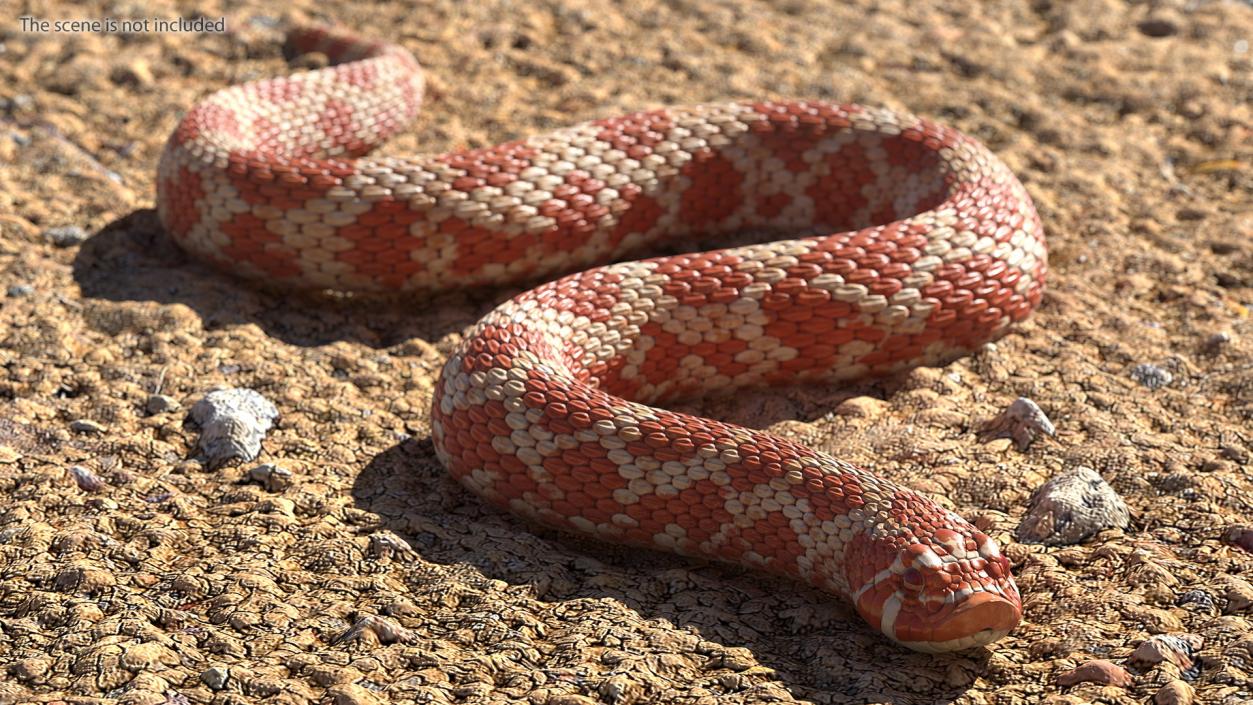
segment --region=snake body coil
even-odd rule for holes
[[[295,286],[350,290],[433,290],[531,280],[611,261],[674,237],[750,230],[793,235],[756,245],[600,266],[548,282],[503,304],[473,327],[446,363],[432,402],[432,435],[438,456],[461,483],[494,504],[543,523],[613,541],[745,564],[801,580],[849,599],[872,626],[913,649],[942,652],[996,641],[1018,624],[1022,606],[1006,560],[990,538],[935,502],[840,460],[768,433],[650,406],[671,399],[747,386],[858,378],[947,362],[998,336],[1039,303],[1047,262],[1040,221],[1024,187],[987,148],[950,128],[900,112],[822,102],[743,102],[654,110],[585,124],[494,147],[407,158],[361,157],[415,117],[423,88],[420,69],[405,49],[311,28],[290,35],[297,49],[323,51],[337,66],[225,89],[194,105],[170,138],[160,163],[157,204],[162,223],[182,247],[234,273]]]

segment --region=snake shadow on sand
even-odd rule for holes
[[[939,655],[910,652],[874,632],[840,599],[788,580],[760,575],[746,569],[602,543],[534,525],[491,508],[451,479],[437,460],[429,435],[407,439],[373,456],[357,476],[352,491],[356,507],[379,517],[375,532],[389,532],[414,549],[395,560],[406,584],[416,595],[468,590],[481,596],[482,606],[498,618],[525,612],[547,624],[550,641],[590,620],[617,638],[645,643],[654,656],[688,648],[690,658],[703,663],[728,692],[783,686],[793,697],[818,702],[887,702],[922,705],[954,702],[988,667],[989,648]],[[435,341],[464,329],[517,289],[445,294],[415,307],[413,299],[339,298],[264,291],[213,270],[188,257],[165,235],[152,210],[141,210],[116,220],[91,237],[78,251],[72,270],[87,306],[99,309],[86,318],[108,333],[125,311],[113,304],[136,302],[186,306],[197,314],[205,331],[252,323],[282,343],[310,349],[342,340],[403,356],[409,339]],[[758,428],[786,420],[812,421],[856,394],[891,395],[900,381],[887,379],[837,387],[820,385],[778,393],[742,393],[734,397],[693,402],[702,413]],[[454,630],[465,617],[464,605],[435,614]],[[249,386],[245,372],[237,384]]]

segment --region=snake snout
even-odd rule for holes
[[[989,644],[1005,636],[1017,626],[1022,616],[1021,600],[1009,570],[1009,563],[989,537],[971,528],[966,536],[947,530],[936,531],[931,541],[918,541],[898,550],[891,565],[880,571],[855,592],[854,601],[863,616],[890,638],[913,649],[926,652],[956,651]]]
[[[940,618],[931,629],[926,641],[931,645],[931,649],[924,648],[919,650],[949,651],[988,644],[1006,635],[1017,626],[1021,618],[1021,608],[1016,601],[993,593],[981,592],[970,596],[949,614]]]

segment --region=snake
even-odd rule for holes
[[[846,600],[872,628],[905,647],[924,652],[955,651],[994,643],[1022,620],[1022,598],[997,541],[940,502],[831,455],[770,432],[669,410],[666,403],[753,388],[836,383],[894,375],[918,366],[939,366],[978,350],[1027,316],[1041,300],[1048,262],[1041,220],[1024,186],[986,146],[950,127],[900,111],[820,100],[756,99],[652,109],[588,122],[497,145],[412,156],[370,156],[370,151],[413,121],[422,102],[424,77],[412,52],[343,28],[313,25],[288,30],[292,54],[322,54],[323,67],[227,87],[198,100],[179,120],[160,157],[156,185],[157,216],[172,239],[192,256],[235,275],[282,288],[355,292],[403,292],[421,298],[456,289],[539,284],[497,306],[456,339],[431,395],[430,432],[436,456],[455,479],[486,502],[537,523],[611,542],[734,564],[786,577]],[[749,244],[686,253],[683,243],[747,233]]]

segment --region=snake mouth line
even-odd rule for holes
[[[992,643],[1008,635],[1021,621],[1021,608],[1016,601],[992,591],[985,591],[972,593],[947,614],[933,616],[928,624],[904,623],[901,619],[901,598],[895,594],[887,597],[879,623],[884,634],[901,644],[915,650],[931,653],[938,653],[968,649]]]
[[[917,641],[895,640],[901,645],[916,651],[927,653],[944,653],[960,651],[987,645],[1002,639],[1012,631],[1012,627],[1004,629],[986,629],[973,634],[945,641]]]

